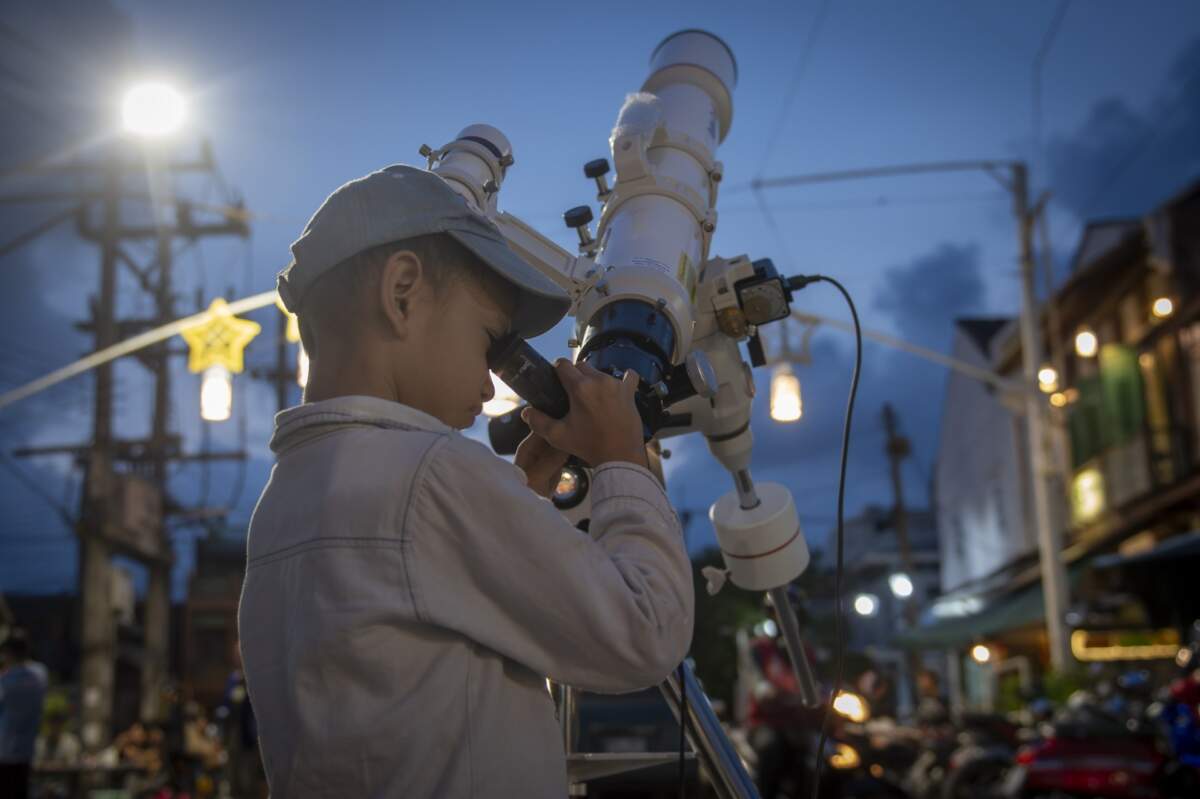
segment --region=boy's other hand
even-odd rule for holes
[[[569,398],[570,410],[563,419],[556,419],[529,406],[522,413],[522,417],[534,433],[556,449],[576,456],[591,466],[613,461],[624,461],[647,467],[647,462],[642,434],[642,422],[633,401],[640,377],[630,369],[620,381],[585,364],[574,365],[563,358],[555,363],[556,372]]]
[[[547,498],[551,497],[557,484],[563,467],[569,457],[568,453],[558,450],[536,433],[531,433],[519,445],[515,454],[515,465],[522,469],[526,476],[530,488],[538,494]]]

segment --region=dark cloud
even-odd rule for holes
[[[1085,122],[1072,134],[1053,138],[1046,149],[1055,200],[1081,221],[1098,218],[1141,214],[1164,200],[1200,174],[1200,38],[1183,49],[1174,62],[1161,90],[1141,112],[1122,99],[1110,98],[1097,102]]]
[[[904,339],[928,347],[943,349],[948,342],[953,318],[982,308],[985,290],[980,271],[980,254],[978,245],[943,243],[930,253],[918,257],[906,264],[885,269],[881,286],[874,297],[874,308],[889,316]]]

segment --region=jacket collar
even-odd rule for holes
[[[351,427],[370,426],[388,429],[415,429],[441,433],[452,432],[452,428],[429,414],[399,403],[375,397],[355,395],[338,397],[314,403],[307,403],[284,410],[275,416],[275,430],[270,442],[271,450],[278,454],[315,438],[337,430]]]

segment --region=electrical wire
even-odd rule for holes
[[[841,283],[834,278],[823,275],[791,277],[788,282],[789,288],[796,290],[818,281],[827,282],[836,288],[847,302],[854,324],[856,347],[854,368],[848,398],[842,440],[837,503],[836,559],[834,582],[834,605],[835,609],[834,646],[835,653],[834,682],[822,718],[820,735],[814,756],[813,785],[812,793],[813,799],[819,799],[822,768],[825,762],[824,749],[828,734],[833,703],[841,688],[843,679],[845,636],[842,603],[842,588],[844,557],[844,508],[846,472],[854,406],[858,388],[862,359],[862,331],[856,307],[849,293]]]
[[[761,164],[757,174],[762,177],[778,142],[780,134],[790,112],[791,106],[808,65],[816,42],[822,28],[830,4],[828,0],[823,0],[810,28],[794,70],[792,79],[781,106],[775,125],[765,147]]]

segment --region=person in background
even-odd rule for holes
[[[35,767],[49,766],[62,767],[74,767],[78,765],[82,754],[82,745],[78,736],[68,729],[69,713],[65,707],[46,708],[45,715],[46,731],[36,740],[34,762]]]
[[[0,748],[0,795],[6,799],[24,799],[29,796],[30,773],[48,685],[48,674],[45,666],[33,660],[27,634],[23,629],[13,628],[0,648]]]

